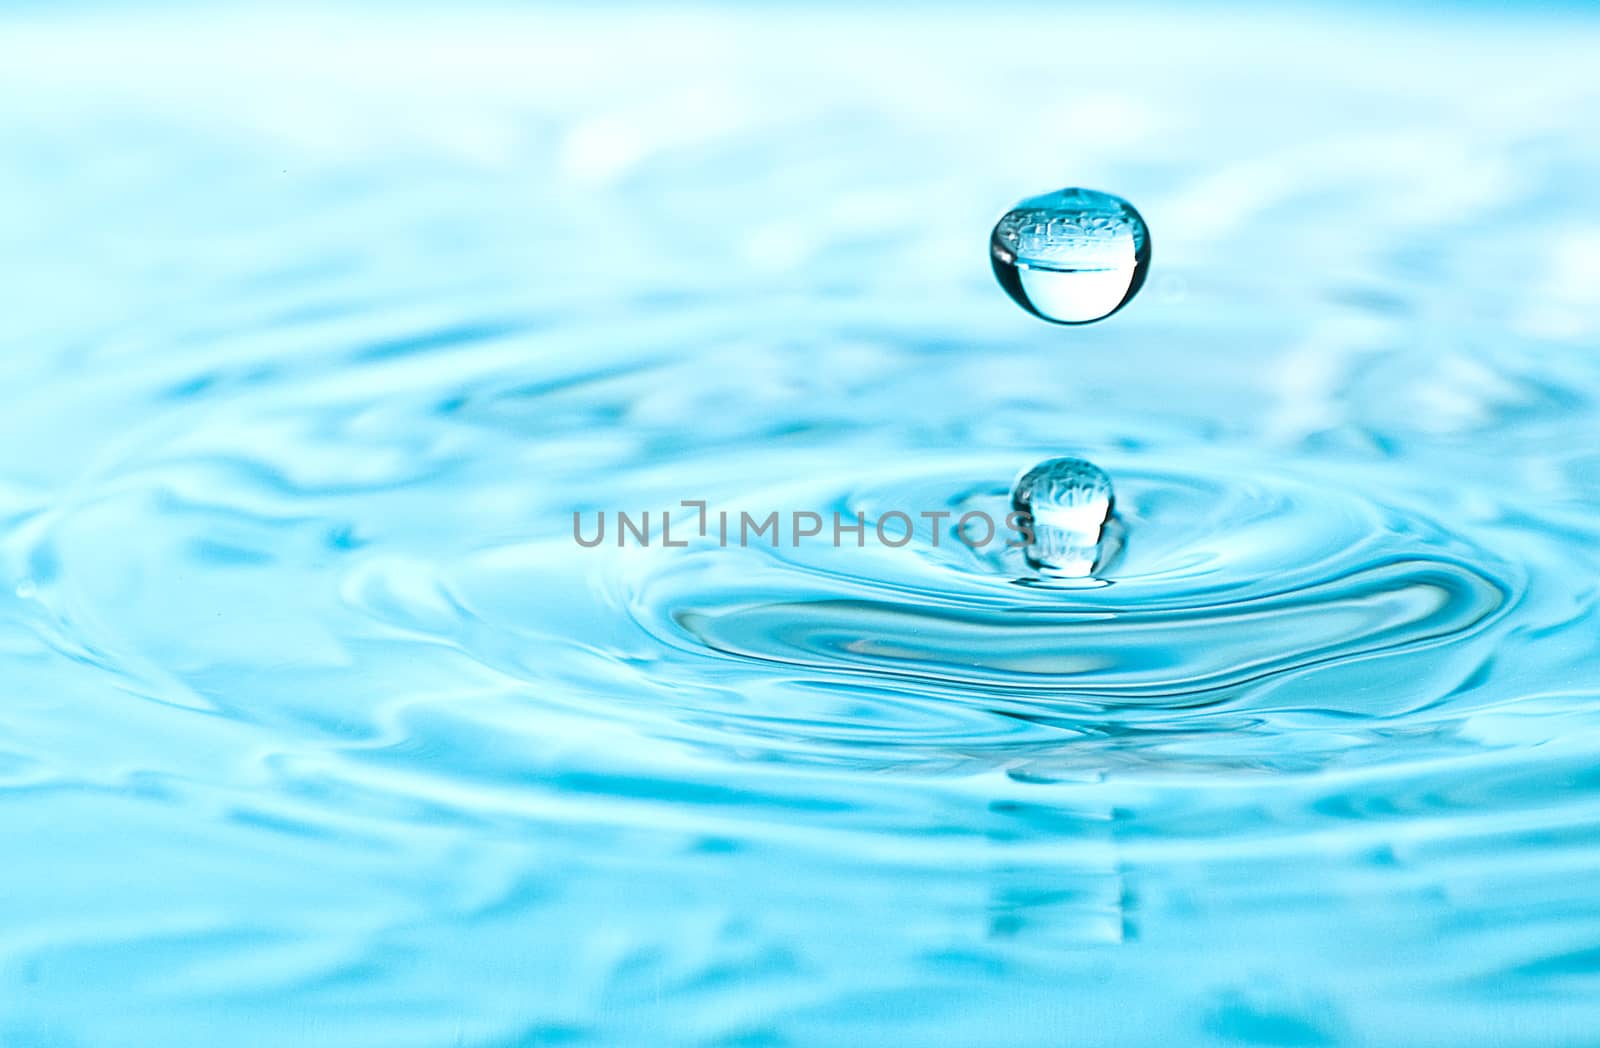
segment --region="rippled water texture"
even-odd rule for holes
[[[13,11],[0,21],[0,262],[6,301],[0,364],[0,1042],[8,1046],[1014,1045],[1591,1045],[1600,1034],[1600,214],[1598,23],[1582,11],[1125,15],[1105,12],[736,11],[291,15]],[[1018,472],[1058,455],[1087,457],[1113,477],[1126,546],[1098,584],[1039,584],[1016,549],[970,548],[923,523],[906,546],[577,547],[571,517],[705,500],[712,510],[1004,513]],[[1160,246],[1141,296],[1107,322],[1069,331],[1025,315],[993,284],[987,236],[1000,212],[1044,186],[1097,185],[1135,200]]]

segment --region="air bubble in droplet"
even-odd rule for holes
[[[1107,560],[1107,534],[1114,507],[1112,482],[1102,470],[1086,460],[1066,457],[1046,460],[1020,476],[1012,490],[1012,509],[1024,515],[1032,531],[1032,540],[1024,549],[1029,564],[1045,576],[1060,578],[1087,578]]]
[[[1129,302],[1143,285],[1150,263],[1150,236],[1144,220],[1128,202],[1110,194],[1079,188],[1068,188],[1022,201],[998,221],[991,236],[991,262],[999,283],[1019,305],[1046,320],[1063,324],[1084,324],[1105,318]]]

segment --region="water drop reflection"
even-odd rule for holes
[[[1143,218],[1128,202],[1110,194],[1078,188],[1068,188],[1022,201],[998,221],[991,235],[991,260],[998,282],[1019,305],[1043,319],[1062,324],[1082,324],[1100,320],[1117,311],[1136,295],[1148,274],[1151,238]]]
[[[1082,459],[1065,457],[1046,460],[1020,476],[1012,490],[1012,507],[1028,521],[1030,540],[1024,550],[1029,565],[1047,577],[1070,579],[1088,578],[1107,563],[1121,543],[1112,525],[1114,494],[1110,478],[1094,464]]]

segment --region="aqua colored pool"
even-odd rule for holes
[[[979,7],[141,7],[77,4],[0,12],[0,391],[0,1046],[539,1047],[545,1045],[1576,1047],[1600,1044],[1600,348],[1600,17],[1588,7]],[[1154,244],[1143,290],[1108,320],[1061,328],[1024,313],[994,281],[989,232],[1008,207],[1065,186],[1091,186],[1136,204]],[[1012,481],[1058,455],[1090,460],[1115,486],[1114,550],[1067,548],[1078,570],[1043,578],[1006,532]]]

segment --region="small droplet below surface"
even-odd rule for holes
[[[1057,578],[1088,578],[1109,559],[1107,534],[1114,507],[1112,482],[1104,472],[1087,460],[1067,457],[1046,460],[1020,476],[1012,490],[1012,508],[1025,516],[1031,530],[1031,540],[1024,549],[1029,564],[1045,576]]]
[[[1062,324],[1087,324],[1111,315],[1133,298],[1144,282],[1149,267],[1150,237],[1144,220],[1128,202],[1111,194],[1080,188],[1068,188],[1022,201],[998,221],[991,236],[991,260],[998,282],[1019,305],[1043,319]]]

